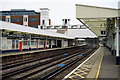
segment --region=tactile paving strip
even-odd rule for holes
[[[73,73],[68,77],[68,79],[73,80],[80,80],[86,78],[94,64],[97,59],[100,55],[101,54],[97,53],[93,56],[79,68]]]

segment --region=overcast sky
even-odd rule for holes
[[[114,8],[118,8],[118,4],[119,0],[0,0],[0,10],[4,10],[19,9],[23,9],[34,10],[38,12],[40,12],[40,10],[38,9],[43,8],[48,8],[50,9],[49,14],[49,16],[51,20],[53,25],[57,25],[62,24],[62,19],[66,18],[71,19],[71,24],[79,24],[81,23],[77,20],[76,19],[76,8],[75,4],[80,4],[89,5],[96,6],[105,7]]]

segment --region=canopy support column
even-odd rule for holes
[[[119,49],[119,20],[118,16],[115,20],[115,24],[116,32],[116,65],[119,65],[120,64],[120,60]]]

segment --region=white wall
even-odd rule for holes
[[[67,47],[68,45],[68,40],[64,40],[64,47]]]
[[[6,37],[2,37],[2,46],[1,44],[2,49],[5,49],[3,50],[7,49],[7,38]]]
[[[56,40],[52,39],[51,41],[51,45],[56,45]]]
[[[23,15],[23,25],[28,26],[28,15]]]
[[[6,20],[5,18],[6,22],[11,22],[11,16],[6,16]]]
[[[12,40],[8,39],[7,42],[7,47],[8,49],[12,49]]]
[[[47,26],[49,25],[49,9],[42,9],[41,7],[41,13],[40,22],[42,26],[43,24],[43,19],[44,21],[44,25]]]

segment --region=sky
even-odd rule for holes
[[[52,25],[61,25],[62,23],[62,19],[71,19],[71,22],[69,23],[74,24],[80,24],[80,23],[76,18],[76,8],[75,4],[81,4],[95,6],[103,7],[114,8],[118,8],[118,4],[119,0],[0,0],[0,8],[1,12],[3,10],[20,9],[35,10],[35,11],[40,12],[40,8],[49,8],[49,17],[51,20]]]

